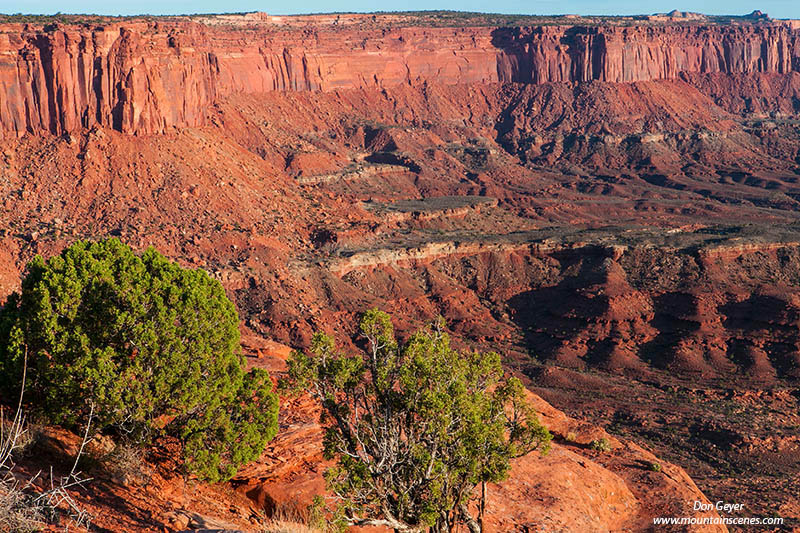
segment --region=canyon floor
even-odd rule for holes
[[[0,299],[18,288],[25,264],[37,254],[53,255],[77,239],[116,236],[139,250],[151,245],[185,266],[204,268],[221,281],[238,308],[250,361],[279,373],[287,348],[305,348],[315,330],[327,330],[351,348],[356,316],[374,306],[391,313],[401,336],[442,314],[459,346],[502,352],[508,369],[523,377],[558,439],[552,457],[529,459],[500,491],[505,503],[491,518],[498,531],[646,531],[653,516],[682,513],[685,502],[696,498],[745,504],[741,516],[780,516],[788,529],[800,527],[800,164],[800,71],[779,73],[683,73],[671,79],[630,82],[496,83],[442,84],[418,78],[396,86],[227,94],[206,107],[202,124],[133,135],[100,125],[60,133],[7,135],[0,142]],[[262,510],[272,512],[321,489],[319,435],[312,406],[288,404],[279,436],[264,457],[230,486],[191,488],[194,509],[245,528]],[[110,481],[82,500],[100,512],[125,499],[130,511],[96,521],[101,530],[114,531],[114,520],[123,520],[129,531],[184,526],[185,486],[155,455],[152,489]],[[608,432],[616,448],[608,457],[588,449],[587,442]],[[647,471],[648,462],[664,461],[664,474]],[[534,504],[536,513],[515,514]],[[595,502],[576,514],[583,500]]]

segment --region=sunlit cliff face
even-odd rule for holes
[[[112,22],[96,24],[35,26],[9,23],[0,36],[0,87],[5,95],[0,107],[0,130],[19,135],[28,132],[63,133],[100,124],[127,133],[165,132],[170,127],[201,126],[210,105],[234,93],[262,93],[270,91],[323,91],[358,88],[387,88],[409,83],[461,84],[514,82],[532,84],[599,81],[628,82],[675,79],[684,74],[787,74],[799,68],[800,31],[782,22],[725,26],[704,25],[592,26],[551,25],[536,27],[416,27],[411,23],[389,27],[311,23],[302,31],[266,22],[242,19],[236,23],[208,25],[194,22]]]

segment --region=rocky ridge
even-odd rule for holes
[[[76,25],[7,24],[0,27],[0,129],[8,134],[72,132],[97,125],[132,134],[160,133],[170,129],[203,125],[210,106],[235,93],[257,94],[272,91],[328,91],[341,89],[394,87],[406,83],[466,84],[515,82],[533,84],[598,81],[626,82],[674,79],[683,74],[738,74],[761,73],[786,74],[800,70],[800,32],[787,22],[765,22],[754,24],[690,26],[570,26],[442,28],[434,27],[348,28],[316,19],[299,31],[244,16],[236,26],[184,21],[139,21]]]

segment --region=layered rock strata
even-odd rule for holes
[[[207,25],[199,22],[127,21],[98,26],[82,25],[38,27],[13,23],[0,27],[0,131],[14,135],[46,132],[59,134],[97,125],[132,134],[160,133],[172,128],[203,125],[209,105],[234,93],[262,93],[275,90],[312,91],[395,86],[406,83],[470,84],[519,82],[535,84],[590,81],[627,82],[675,78],[684,73],[764,73],[785,74],[800,70],[800,30],[785,22],[735,25],[680,26],[549,26],[518,28],[452,28],[430,27],[344,28],[322,23],[297,29],[254,21],[237,26]]]

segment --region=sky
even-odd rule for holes
[[[151,14],[158,15],[201,13],[262,11],[272,14],[295,14],[300,13],[429,10],[433,9],[521,14],[549,15],[558,14],[613,15],[646,14],[670,11],[674,9],[712,14],[745,14],[757,9],[767,13],[774,18],[800,18],[800,0],[653,0],[645,3],[640,0],[509,0],[309,0],[302,2],[289,2],[283,0],[80,0],[0,0],[0,13],[54,14],[58,12],[67,13],[87,13],[113,15]]]

